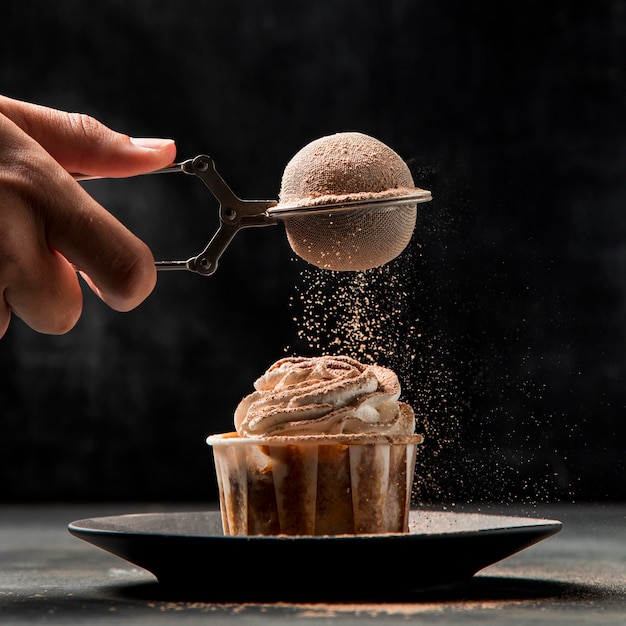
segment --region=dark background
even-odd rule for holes
[[[297,150],[319,136],[354,129],[384,140],[409,162],[417,183],[433,191],[434,201],[421,211],[414,238],[404,255],[386,270],[398,274],[415,343],[387,358],[400,369],[408,400],[414,403],[427,439],[420,455],[417,497],[426,501],[612,500],[626,498],[624,454],[626,385],[626,4],[618,1],[574,2],[356,1],[301,3],[273,0],[171,2],[111,0],[48,2],[4,0],[0,22],[0,91],[8,96],[96,116],[112,128],[134,135],[176,138],[181,159],[208,152],[233,190],[243,198],[277,198],[283,167]],[[131,314],[114,313],[85,289],[85,313],[76,328],[62,337],[40,336],[16,319],[0,343],[0,476],[3,500],[214,500],[212,457],[204,436],[231,429],[233,408],[267,366],[287,352],[315,352],[302,337],[300,297],[311,277],[305,263],[293,257],[281,226],[237,234],[214,276],[206,278],[183,272],[161,274],[153,296]],[[200,251],[216,227],[216,206],[201,183],[182,174],[85,183],[96,198],[151,245],[156,258],[185,258]],[[394,293],[377,274],[368,279],[375,297],[393,302]],[[332,300],[336,280],[346,290],[345,277],[330,276],[322,303]],[[402,329],[388,328],[389,346],[395,346]],[[403,359],[410,351],[419,355],[409,366]]]

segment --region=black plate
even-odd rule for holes
[[[474,576],[480,570],[558,532],[563,524],[555,520],[480,514],[431,511],[411,511],[409,533],[385,535],[269,537],[257,536],[234,537],[222,535],[220,512],[184,512],[136,514],[93,518],[72,522],[67,529],[71,534],[151,572],[164,587],[181,590],[191,595],[223,599],[282,599],[312,596],[317,600],[328,597],[359,598],[426,590],[460,584]]]

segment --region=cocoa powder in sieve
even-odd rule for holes
[[[407,195],[415,192],[416,188],[408,166],[398,154],[379,140],[358,132],[344,132],[319,138],[302,148],[290,161],[284,170],[279,197],[279,205],[310,206]]]

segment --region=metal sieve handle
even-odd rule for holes
[[[244,228],[274,225],[278,223],[278,218],[268,215],[268,209],[277,205],[276,200],[243,200],[236,196],[217,171],[213,159],[205,155],[199,155],[193,158],[146,174],[181,172],[198,177],[211,192],[219,203],[219,227],[204,249],[198,254],[186,260],[160,261],[155,262],[157,270],[185,270],[205,275],[212,275],[216,271],[220,258],[238,231]],[[94,180],[102,177],[75,174],[74,178],[78,181]]]

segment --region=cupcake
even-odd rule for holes
[[[384,367],[364,364],[345,355],[315,357],[288,357],[275,362],[254,384],[255,391],[243,398],[235,410],[235,431],[207,437],[207,442],[213,449],[219,492],[223,530],[226,535],[322,535],[400,533],[408,531],[408,518],[417,446],[423,437],[415,433],[415,419],[412,407],[399,400],[401,390],[396,373]]]

